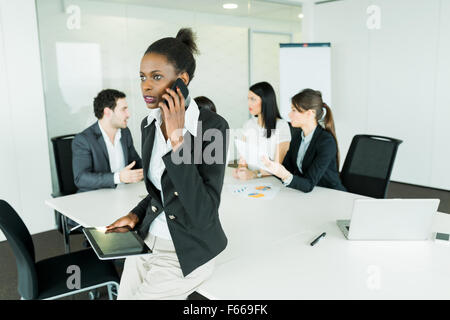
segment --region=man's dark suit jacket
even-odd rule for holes
[[[290,147],[283,161],[283,166],[293,174],[293,181],[287,186],[305,192],[311,192],[316,185],[318,186],[345,191],[347,191],[342,184],[338,173],[336,156],[337,152],[337,148],[335,140],[331,133],[325,130],[319,124],[315,130],[309,146],[305,154],[302,164],[303,175],[299,170],[297,164],[297,158],[300,145],[302,141],[301,135],[302,129],[294,129],[292,133],[292,138],[290,143]]]
[[[108,153],[105,142],[100,129],[98,122],[92,125],[80,133],[76,135],[72,143],[72,159],[74,182],[78,189],[78,192],[82,192],[94,190],[102,188],[115,188],[114,175],[111,171]],[[125,166],[136,160],[134,169],[142,168],[142,161],[134,147],[130,130],[127,128],[121,130],[121,143],[124,154]]]
[[[164,210],[167,222],[184,277],[219,254],[227,246],[227,239],[220,223],[218,212],[226,165],[228,124],[225,119],[213,112],[200,108],[196,139],[200,139],[201,152],[194,152],[194,138],[187,130],[183,143],[176,152],[189,152],[190,165],[186,163],[176,164],[172,161],[172,150],[162,158],[166,168],[162,174],[161,181],[164,203],[162,202],[160,192],[147,177],[155,137],[156,121],[147,126],[147,117],[141,123],[142,136],[142,153],[145,182],[148,194],[132,211],[139,217],[139,222],[135,227],[141,237],[145,238],[154,219]],[[205,159],[201,159],[204,150],[208,151],[215,144],[215,139],[205,137],[206,142],[201,140],[206,130],[215,128],[217,133],[221,133],[223,142],[220,146],[223,153],[219,163],[206,164]],[[190,146],[185,142],[192,141]]]

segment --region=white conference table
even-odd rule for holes
[[[353,200],[364,196],[317,187],[312,192],[307,194],[282,186],[278,180],[272,177],[246,182],[236,181],[231,175],[231,168],[227,168],[219,212],[221,221],[228,239],[228,246],[216,259],[216,269],[212,276],[196,291],[210,299],[450,299],[450,246],[438,244],[433,241],[347,241],[335,223],[336,219],[350,219]],[[85,227],[107,225],[130,211],[146,194],[144,183],[120,185],[115,189],[104,189],[46,200],[46,204]],[[268,183],[282,188],[273,200],[245,198],[232,193],[227,185]],[[450,233],[450,215],[437,213],[431,230]],[[311,248],[310,242],[323,231],[327,236]]]
[[[45,201],[47,205],[84,227],[96,227],[109,225],[117,219],[125,215],[129,212],[148,194],[146,190],[144,182],[133,184],[123,184],[119,185],[114,189],[102,189],[49,199]]]

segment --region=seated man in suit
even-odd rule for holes
[[[125,94],[119,91],[111,89],[107,89],[100,92],[94,100],[94,111],[95,115],[99,120],[82,132],[76,135],[72,144],[74,182],[80,192],[88,191],[103,188],[115,188],[117,184],[124,183],[134,183],[143,180],[142,160],[137,153],[134,147],[130,130],[127,127],[127,121],[129,117],[128,107]]]

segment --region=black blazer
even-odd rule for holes
[[[347,191],[342,184],[338,173],[336,156],[337,152],[337,148],[335,140],[331,133],[325,130],[318,124],[312,138],[312,139],[303,159],[302,166],[303,175],[297,167],[297,158],[300,145],[302,141],[301,137],[302,129],[294,129],[292,133],[292,139],[290,143],[290,147],[283,161],[283,166],[293,174],[293,181],[287,186],[305,192],[311,192],[316,185],[323,187],[345,191]]]
[[[224,177],[226,156],[228,147],[227,143],[228,125],[227,121],[215,113],[201,107],[198,122],[197,135],[196,139],[187,131],[185,135],[183,144],[177,152],[189,152],[190,164],[183,163],[179,164],[172,163],[172,151],[162,157],[166,168],[161,176],[161,184],[164,197],[164,203],[162,203],[160,192],[147,177],[156,130],[155,121],[147,126],[147,117],[141,123],[142,139],[142,151],[145,182],[148,194],[132,211],[139,217],[139,222],[135,227],[141,237],[145,238],[152,222],[161,212],[165,212],[168,226],[181,268],[184,276],[186,276],[198,267],[209,261],[226,248],[227,239],[220,223],[218,212]],[[210,150],[215,144],[223,149],[223,159],[217,161],[221,163],[206,164],[201,158],[204,150]],[[215,139],[202,141],[205,131],[212,128],[218,129],[223,138],[222,144],[216,144]],[[202,152],[193,152],[196,145],[201,147]],[[187,141],[191,141],[190,147]]]
[[[114,179],[114,175],[111,171],[108,153],[98,122],[97,122],[75,136],[72,145],[72,162],[74,182],[77,187],[79,192],[94,190],[102,188],[115,188]],[[133,169],[137,169],[142,168],[142,161],[134,147],[130,130],[127,127],[121,130],[121,143],[124,154],[125,166],[136,160],[136,163]]]

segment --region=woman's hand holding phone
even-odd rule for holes
[[[158,103],[160,108],[161,108],[164,121],[165,131],[166,129],[167,138],[170,138],[173,150],[175,150],[182,144],[183,140],[183,131],[185,120],[185,99],[180,89],[177,86],[176,91],[171,89],[167,88],[165,94],[161,97],[166,100],[167,104],[163,102]]]

